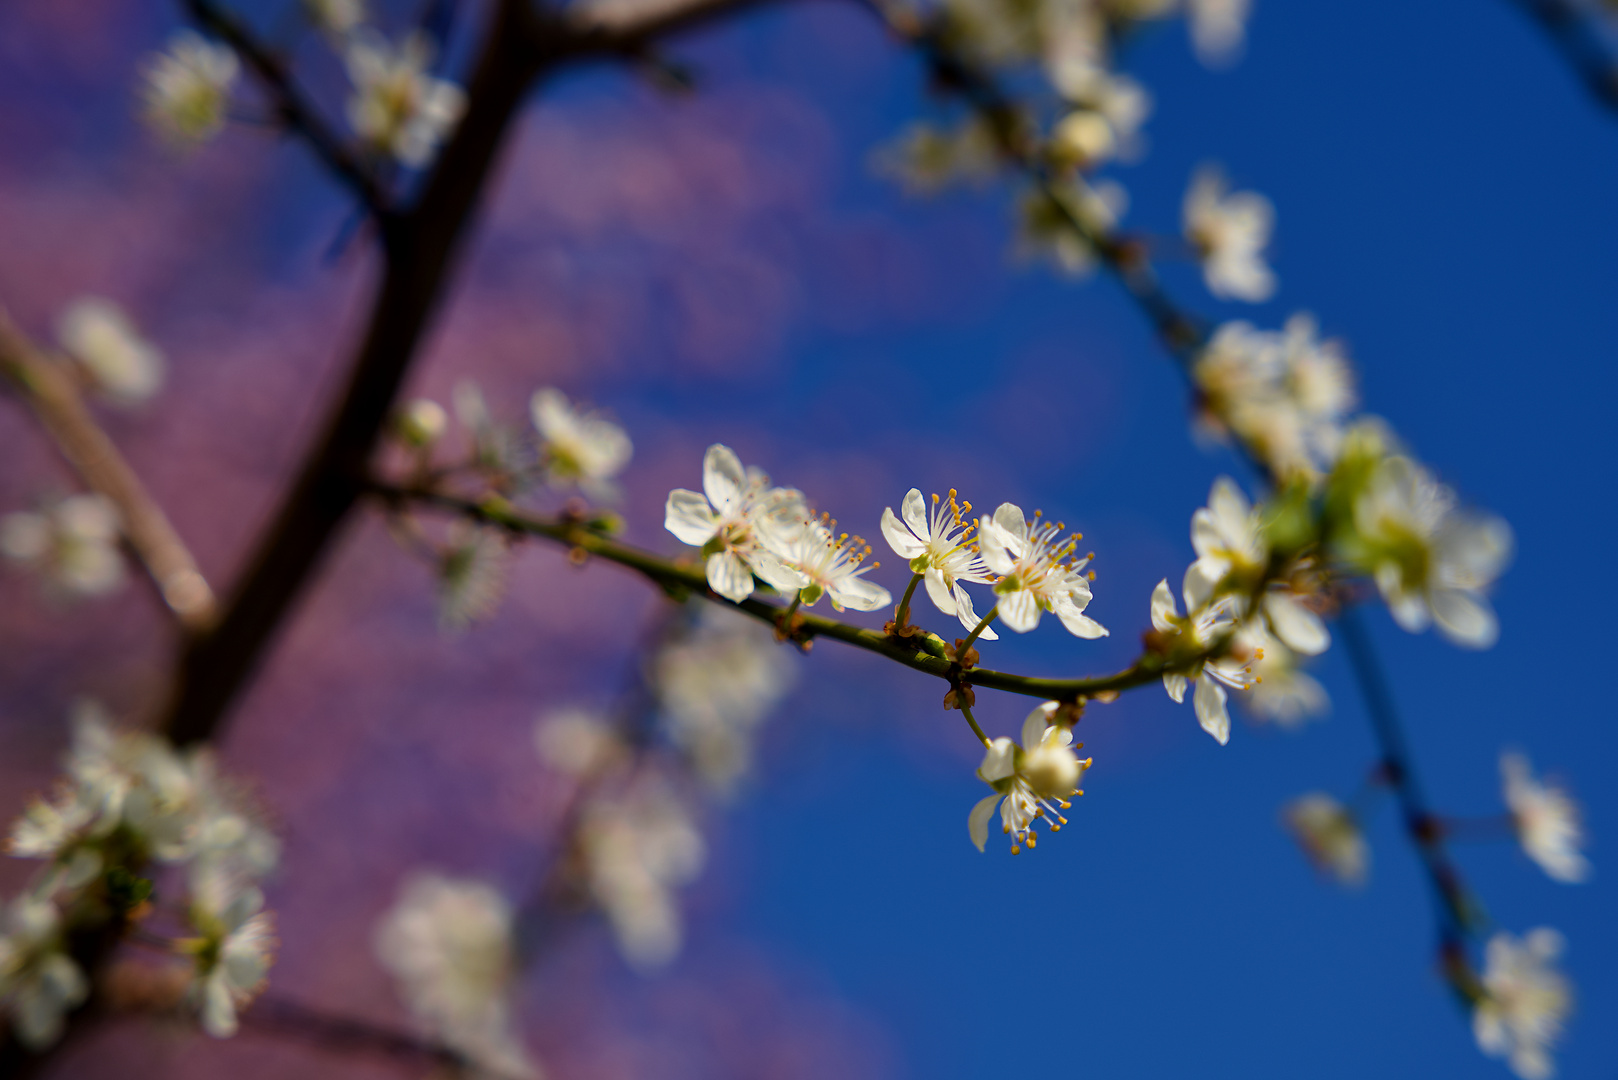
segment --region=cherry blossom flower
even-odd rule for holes
[[[930,600],[941,613],[958,617],[963,626],[972,630],[979,621],[963,582],[988,583],[994,581],[970,537],[976,526],[962,520],[962,514],[972,509],[970,504],[961,505],[952,489],[947,505],[934,494],[930,511],[919,489],[912,488],[901,503],[902,519],[887,507],[880,528],[894,552],[907,560],[913,573],[921,574]],[[997,635],[987,627],[979,636],[986,640],[997,640]]]
[[[1454,493],[1409,458],[1394,456],[1382,462],[1354,503],[1354,521],[1357,537],[1350,554],[1372,574],[1396,622],[1409,632],[1421,632],[1431,621],[1452,643],[1473,648],[1489,648],[1498,637],[1498,619],[1483,594],[1508,562],[1513,544],[1511,530],[1500,518],[1458,510]]]
[[[1164,673],[1163,682],[1166,691],[1177,704],[1183,701],[1188,680],[1195,680],[1194,707],[1200,726],[1223,745],[1228,742],[1230,726],[1226,687],[1247,691],[1255,683],[1250,664],[1253,654],[1246,653],[1240,638],[1233,635],[1235,623],[1229,599],[1209,604],[1207,595],[1197,592],[1203,581],[1193,568],[1186,575],[1184,590],[1188,616],[1181,618],[1166,579],[1160,581],[1151,598],[1151,620],[1156,631],[1181,637],[1188,649],[1199,651],[1213,647],[1224,634],[1234,637],[1225,655],[1195,661],[1186,673]]]
[[[180,943],[179,948],[194,957],[196,971],[190,994],[200,1014],[204,1030],[216,1038],[229,1038],[239,1030],[238,1013],[261,991],[276,948],[273,915],[261,910],[264,898],[257,888],[244,887],[226,872],[194,876],[190,919],[199,936]]]
[[[664,965],[678,953],[682,937],[680,914],[673,890],[696,877],[706,859],[705,845],[685,806],[660,779],[638,781],[629,791],[596,799],[586,807],[580,834],[590,892],[609,918],[623,957],[634,967],[645,969]]]
[[[1025,843],[1030,849],[1036,845],[1031,825],[1036,818],[1044,817],[1054,833],[1068,822],[1058,811],[1071,808],[1070,797],[1083,793],[1076,788],[1093,759],[1078,760],[1072,746],[1073,736],[1069,727],[1051,722],[1060,703],[1048,701],[1029,712],[1022,729],[1020,745],[1003,736],[989,743],[977,775],[995,791],[977,803],[969,814],[969,838],[981,852],[986,846],[989,821],[998,803],[1004,832],[1013,836],[1012,852],[1017,854]]]
[[[1533,774],[1530,762],[1520,753],[1506,752],[1500,758],[1504,796],[1523,850],[1553,879],[1565,883],[1583,882],[1590,876],[1591,866],[1580,850],[1585,840],[1578,806],[1563,788],[1542,782]]]
[[[795,540],[778,545],[779,563],[786,571],[785,575],[778,569],[761,570],[759,575],[774,583],[793,574],[802,579],[798,595],[805,606],[813,606],[823,595],[828,597],[837,612],[849,608],[859,611],[871,611],[892,604],[892,597],[888,590],[867,580],[862,576],[880,564],[863,565],[873,550],[861,538],[834,532],[836,522],[824,517],[810,521]]]
[[[348,104],[348,118],[356,133],[376,152],[392,156],[405,166],[418,168],[427,164],[466,110],[466,94],[457,84],[427,74],[435,52],[429,39],[417,32],[395,46],[376,34],[354,34],[345,51],[345,64],[355,90]]]
[[[705,452],[703,470],[704,494],[684,489],[672,490],[666,504],[665,528],[683,542],[703,549],[707,580],[715,593],[738,603],[753,593],[755,573],[774,587],[789,591],[803,587],[808,580],[801,574],[784,566],[775,551],[782,552],[805,531],[808,515],[801,493],[793,489],[771,488],[767,476],[757,469],[744,470],[733,450],[721,444],[714,444]]]
[[[143,338],[123,310],[112,302],[97,297],[87,297],[76,301],[63,312],[57,327],[58,340],[69,354],[82,365],[102,391],[113,401],[120,404],[135,404],[150,398],[160,386],[163,378],[163,358],[157,348]]]
[[[396,436],[404,445],[416,449],[426,449],[437,443],[448,427],[448,415],[442,406],[430,399],[412,399],[394,418],[393,429]]]
[[[984,516],[979,523],[979,542],[984,564],[1000,577],[994,586],[1000,620],[1013,632],[1024,633],[1036,628],[1044,611],[1054,612],[1074,636],[1092,639],[1108,635],[1108,631],[1083,613],[1093,596],[1086,570],[1091,557],[1074,558],[1079,535],[1059,539],[1065,525],[1042,521],[1039,512],[1032,523],[1025,519],[1021,508],[1008,502],[1000,505],[992,517]]]
[[[97,493],[70,496],[34,512],[17,512],[0,519],[0,553],[42,573],[51,586],[71,596],[91,597],[110,593],[125,583],[124,563],[117,546],[121,531],[120,516],[114,503]]]
[[[1151,112],[1151,95],[1139,84],[1126,76],[1114,74],[1100,67],[1079,65],[1062,68],[1058,89],[1074,108],[1052,130],[1052,145],[1082,168],[1093,168],[1114,157],[1131,155],[1134,150],[1139,130]]]
[[[1336,799],[1324,793],[1314,792],[1290,801],[1283,809],[1283,820],[1304,852],[1318,869],[1336,879],[1340,884],[1357,887],[1363,885],[1369,875],[1370,850],[1352,813]]]
[[[1546,1080],[1556,1072],[1549,1051],[1563,1034],[1565,1021],[1572,1009],[1573,995],[1569,981],[1551,965],[1566,947],[1561,933],[1543,926],[1529,932],[1520,940],[1506,931],[1495,934],[1485,947],[1484,996],[1475,1006],[1473,1017],[1474,1036],[1480,1049],[1491,1057],[1506,1057],[1511,1070],[1523,1080]]]
[[[214,136],[223,126],[230,93],[241,67],[235,53],[225,45],[210,42],[192,30],[180,30],[170,39],[167,51],[150,57],[143,70],[141,94],[146,121],[158,132],[176,144],[196,144]]]
[[[304,7],[310,18],[322,31],[337,37],[344,37],[358,28],[366,18],[366,0],[303,0]]]
[[[596,712],[584,708],[569,707],[556,710],[543,716],[535,726],[535,746],[542,760],[554,769],[574,777],[588,777],[623,759],[627,749],[610,721]]]
[[[1267,199],[1254,192],[1228,193],[1227,182],[1217,169],[1205,166],[1197,171],[1183,203],[1184,236],[1197,250],[1202,260],[1206,285],[1214,297],[1259,302],[1269,299],[1276,289],[1275,276],[1262,257],[1273,229],[1274,210]]]
[[[21,1043],[36,1051],[55,1042],[62,1034],[66,1014],[88,997],[89,983],[80,967],[63,949],[61,914],[53,902],[26,894],[14,900],[4,913],[4,928],[0,935],[0,1007],[10,1018],[12,1029]]]
[[[532,399],[531,408],[534,423],[542,439],[542,463],[552,481],[563,484],[574,483],[597,497],[612,493],[611,480],[629,460],[632,452],[631,440],[620,426],[595,414],[579,412],[558,390],[547,388],[537,392]]]
[[[373,944],[380,963],[398,980],[400,995],[425,1031],[489,1069],[515,1076],[538,1076],[538,1072],[512,1031],[508,997],[515,971],[513,927],[514,915],[510,905],[494,888],[482,883],[420,872],[405,883],[398,900],[378,925]]]
[[[1272,721],[1283,727],[1294,728],[1310,717],[1324,714],[1330,707],[1330,700],[1323,686],[1315,679],[1299,668],[1299,660],[1294,652],[1268,632],[1261,622],[1249,622],[1239,632],[1244,639],[1244,650],[1256,657],[1251,664],[1256,683],[1248,689],[1243,700],[1248,711],[1258,719]]]
[[[1073,223],[1078,222],[1092,235],[1109,235],[1128,207],[1127,191],[1115,182],[1105,180],[1092,183],[1076,179],[1071,182],[1030,188],[1019,205],[1020,223],[1015,249],[1022,258],[1045,258],[1060,271],[1071,276],[1087,275],[1095,266],[1095,250]]]
[[[1187,11],[1193,43],[1198,57],[1208,66],[1224,66],[1239,58],[1244,44],[1246,24],[1250,14],[1251,0],[1186,0]]]
[[[466,522],[458,522],[450,532],[439,566],[439,624],[446,632],[457,633],[493,616],[504,596],[510,559],[510,546],[507,537],[498,530]]]

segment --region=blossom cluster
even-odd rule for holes
[[[84,1000],[89,986],[69,947],[72,932],[112,923],[137,923],[191,969],[189,999],[207,1033],[226,1038],[238,1029],[237,1013],[260,989],[274,953],[273,922],[258,885],[279,861],[279,843],[245,793],[220,774],[206,750],[179,752],[157,735],[115,729],[99,706],[84,702],[75,711],[73,744],[65,762],[65,776],[51,795],[35,800],[9,830],[8,852],[46,864],[29,889],[10,903],[0,944],[0,1001],[25,1043],[39,1048],[59,1037],[66,1013]],[[167,891],[155,899],[150,872],[170,867],[184,904],[167,904]],[[171,923],[178,928],[172,937],[157,932]]]

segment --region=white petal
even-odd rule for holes
[[[778,590],[785,592],[791,592],[802,588],[809,584],[808,577],[796,569],[787,565],[773,553],[762,549],[754,549],[747,558],[754,574]]]
[[[871,582],[864,577],[846,577],[827,591],[834,606],[851,608],[857,611],[871,611],[893,604],[893,598],[888,590]]]
[[[1220,577],[1210,578],[1211,565],[1203,560],[1198,560],[1189,566],[1184,577],[1182,589],[1189,615],[1202,609],[1212,596],[1215,586],[1219,583]]]
[[[717,533],[718,523],[708,501],[702,494],[686,489],[673,489],[668,497],[666,504],[665,528],[683,542],[695,546],[702,546]]]
[[[1024,633],[1036,628],[1042,612],[1030,590],[1022,589],[1000,597],[998,601],[999,619],[1008,628],[1017,633]]]
[[[930,527],[928,519],[926,501],[919,489],[911,488],[902,501],[901,511],[904,522],[917,537],[930,538]]]
[[[1177,629],[1171,619],[1178,615],[1174,598],[1165,578],[1158,583],[1153,592],[1151,599],[1151,620],[1154,628],[1160,632],[1169,632]]]
[[[1026,520],[1020,507],[1005,501],[996,509],[993,522],[1010,537],[1015,538],[1018,543],[1014,549],[1020,553],[1025,549],[1028,533]]]
[[[1055,612],[1069,632],[1080,638],[1093,639],[1108,636],[1109,632],[1099,623],[1080,612],[1074,605],[1059,605],[1055,607]]]
[[[1025,750],[1031,750],[1039,746],[1043,741],[1046,730],[1051,724],[1051,718],[1058,706],[1057,701],[1043,703],[1032,710],[1025,719],[1021,734],[1021,744]]]
[[[746,599],[753,591],[754,586],[752,574],[747,564],[735,553],[729,550],[712,554],[706,562],[706,573],[709,584],[715,593],[736,602]]]
[[[986,517],[980,519],[980,553],[986,567],[995,574],[1004,575],[1012,573],[1017,565],[1015,559],[1007,553],[1007,547],[1015,543],[1015,539],[1004,532],[990,519]]]
[[[1330,646],[1330,636],[1323,622],[1317,614],[1304,606],[1293,596],[1283,593],[1270,593],[1265,597],[1264,610],[1274,634],[1290,649],[1304,655],[1320,655]]]
[[[956,615],[956,601],[955,596],[944,579],[942,572],[935,568],[930,568],[925,572],[924,583],[928,596],[937,610],[946,615]]]
[[[703,481],[705,491],[716,512],[722,517],[727,515],[735,508],[747,486],[746,474],[738,458],[732,450],[722,444],[712,444],[704,454]]]
[[[1000,737],[993,740],[985,750],[985,755],[978,770],[979,778],[990,784],[1013,775],[1015,759],[1015,745],[1008,737]]]
[[[1174,673],[1163,675],[1163,684],[1168,695],[1177,703],[1183,702],[1187,681],[1185,675]]]
[[[1497,641],[1499,629],[1497,618],[1488,603],[1475,594],[1463,590],[1449,589],[1436,589],[1431,594],[1429,600],[1434,620],[1439,630],[1453,643],[1469,648],[1484,649],[1491,647]]]
[[[1215,482],[1211,490],[1208,506],[1217,527],[1228,546],[1244,549],[1248,547],[1253,529],[1251,505],[1243,492],[1230,477],[1221,476]]]
[[[980,619],[974,610],[970,596],[958,582],[954,590],[954,595],[957,615],[964,627],[969,630],[975,629]],[[991,626],[984,628],[979,635],[979,639],[990,641],[998,640],[998,636]]]
[[[988,796],[978,802],[970,812],[968,824],[970,839],[980,852],[985,849],[987,838],[988,823],[1001,796],[997,793]]]
[[[884,511],[881,523],[881,529],[885,538],[895,553],[906,559],[913,559],[927,550],[926,544],[914,536],[899,520],[890,507]]]
[[[1194,697],[1194,706],[1200,725],[1222,745],[1228,744],[1230,721],[1226,705],[1227,693],[1211,676],[1205,674],[1198,677]]]

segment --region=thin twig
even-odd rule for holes
[[[1511,0],[1540,26],[1598,103],[1609,110],[1618,111],[1618,58],[1602,35],[1595,20],[1601,17],[1568,0]],[[1618,11],[1606,17],[1618,21]]]
[[[101,495],[118,507],[122,531],[156,587],[160,597],[189,633],[203,633],[213,625],[218,615],[216,598],[191,554],[164,513],[83,402],[75,379],[62,363],[42,352],[0,311],[0,372],[27,402],[63,456],[89,489]]]

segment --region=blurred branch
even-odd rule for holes
[[[63,456],[89,489],[110,500],[119,510],[122,531],[166,604],[187,631],[198,634],[211,628],[218,614],[215,596],[187,548],[164,513],[86,407],[73,375],[58,361],[38,351],[4,313],[0,311],[0,373],[27,402]]]
[[[1511,0],[1515,5],[1538,24],[1597,101],[1609,110],[1618,111],[1618,57],[1599,29],[1599,15],[1591,13],[1584,5],[1567,0]],[[1608,18],[1618,20],[1617,9]]]
[[[287,128],[301,136],[332,173],[348,186],[376,217],[385,218],[389,212],[388,198],[372,173],[350,150],[343,139],[327,127],[316,108],[306,99],[282,60],[257,40],[243,22],[212,0],[183,0],[194,21],[220,38],[238,54],[272,96],[277,114]]]

